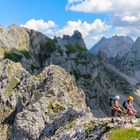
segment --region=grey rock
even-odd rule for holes
[[[66,35],[64,35],[62,39],[61,37],[55,38],[57,41],[58,46],[73,45],[79,46],[85,48],[86,48],[86,46],[83,39],[82,40],[82,36],[80,32],[78,31],[74,31],[74,34],[72,36]]]

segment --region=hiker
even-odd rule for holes
[[[137,116],[136,115],[136,111],[137,112],[134,108],[133,105],[134,97],[132,96],[128,96],[128,99],[123,103],[123,107],[124,107],[126,111],[125,114],[124,118],[125,116],[125,122],[126,124],[129,116],[130,118],[130,123],[134,124],[133,123],[132,121],[133,117]]]
[[[121,115],[122,111],[122,109],[119,103],[120,96],[119,98],[118,94],[117,96],[115,96],[114,100],[112,102],[111,106],[111,110],[112,122],[114,123],[115,122],[114,118],[117,117],[119,117]]]

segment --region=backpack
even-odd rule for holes
[[[127,104],[126,106],[127,101],[124,101],[122,105],[126,110],[127,108]]]
[[[112,106],[112,105],[115,100],[115,96],[114,95],[109,98],[109,104],[111,108]]]

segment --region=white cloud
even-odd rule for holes
[[[91,23],[85,22],[87,21],[82,22],[81,20],[75,21],[68,21],[66,25],[65,24],[64,28],[59,30],[58,33],[61,35],[65,34],[70,35],[72,35],[74,31],[75,30],[79,30],[82,34],[84,39],[86,37],[91,33],[99,33],[103,32],[107,30],[110,30],[108,29],[112,27],[111,26],[106,24],[106,23],[100,20],[101,19],[97,19]]]
[[[67,4],[66,9],[69,9],[74,11],[85,12],[94,12],[92,11],[97,12],[101,12],[110,10],[111,6],[111,4],[110,0],[68,0],[68,6]]]
[[[59,36],[68,35],[72,35],[75,30],[79,30],[84,38],[87,45],[88,46],[93,46],[94,42],[95,44],[95,39],[92,38],[92,35],[95,34],[100,34],[110,29],[112,27],[101,20],[97,19],[95,20],[91,23],[86,22],[88,21],[84,21],[82,22],[81,20],[73,21],[68,21],[65,26],[64,26],[61,28],[55,28],[58,27],[56,23],[53,21],[47,21],[47,22],[43,20],[38,20],[32,19],[28,21],[23,25],[21,25],[21,26],[41,32],[49,37]]]
[[[74,31],[75,30],[79,30],[81,32],[84,39],[88,48],[92,47],[93,45],[94,44],[100,39],[102,35],[99,34],[101,34],[106,31],[108,31],[111,27],[111,25],[106,24],[106,23],[99,19],[97,19],[91,23],[89,23],[86,21],[82,22],[81,20],[73,21],[68,21],[65,26],[61,29],[57,31],[57,35],[61,36],[65,34],[68,35],[72,35]],[[97,33],[98,35],[96,35]],[[93,37],[94,35],[94,39]]]
[[[44,20],[40,19],[42,20],[39,20],[32,19],[28,21],[23,25],[20,26],[22,26],[30,29],[34,29],[35,30],[43,33],[47,35],[52,36],[54,34],[53,30],[56,26],[55,22],[53,21],[49,21],[45,22]]]
[[[131,26],[126,27],[128,26],[124,27],[116,27],[116,34],[119,35],[127,36],[125,35],[130,36],[135,39],[136,38],[139,36],[140,36],[140,25],[139,27]]]
[[[138,0],[78,0],[68,0],[68,4],[67,4],[66,8],[73,11],[83,12],[92,13],[98,13],[100,12],[105,13],[109,13],[111,16],[113,20],[115,25],[121,26],[122,24],[124,26],[129,25],[127,26],[134,25],[138,25],[140,21],[140,1]]]
[[[134,16],[127,16],[129,15],[125,16],[122,18],[122,21],[125,21],[131,23],[139,20],[138,19],[138,18]]]

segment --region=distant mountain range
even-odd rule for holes
[[[133,39],[131,37],[127,36],[118,36],[116,35],[110,38],[106,38],[104,37],[96,44],[90,49],[90,52],[94,54],[102,53],[104,55],[109,58],[112,57],[122,57],[129,52],[132,47],[134,43]]]
[[[126,73],[133,74],[139,72],[140,68],[140,38],[138,37],[135,42],[131,37],[127,36],[118,36],[116,35],[110,38],[106,38],[104,37],[96,44],[90,49],[90,53],[95,54],[93,55],[98,55],[108,62],[116,66],[117,68]]]

